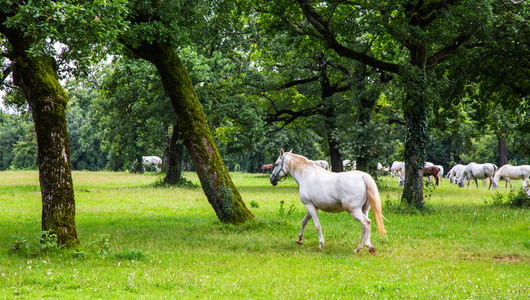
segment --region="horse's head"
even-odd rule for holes
[[[287,167],[287,163],[285,160],[286,153],[287,154],[292,152],[286,152],[285,153],[283,149],[281,149],[280,155],[276,161],[271,175],[270,177],[270,181],[273,186],[276,186],[279,181],[289,175],[289,171]]]

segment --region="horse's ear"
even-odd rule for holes
[[[292,153],[292,149],[293,150],[292,148],[289,152],[290,153]]]
[[[284,151],[285,150],[281,149],[280,154],[280,156],[283,156],[284,155]]]

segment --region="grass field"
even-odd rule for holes
[[[318,238],[312,222],[307,227],[303,246],[295,243],[305,209],[299,201],[296,183],[290,178],[275,187],[271,186],[267,175],[233,173],[232,177],[244,200],[255,216],[256,220],[237,227],[220,223],[202,192],[195,173],[184,173],[197,186],[184,188],[159,186],[160,175],[104,172],[74,172],[77,229],[82,245],[77,251],[45,249],[39,244],[41,204],[37,171],[21,171],[17,172],[0,172],[0,298],[119,299],[201,298],[212,299],[351,299],[355,298],[486,299],[530,299],[530,211],[490,205],[494,195],[506,195],[505,189],[490,191],[485,188],[458,188],[444,180],[439,188],[426,190],[427,213],[405,213],[398,206],[401,189],[393,178],[384,177],[378,181],[388,233],[384,241],[379,238],[374,223],[372,243],[378,250],[374,257],[366,249],[360,253],[353,252],[360,237],[360,225],[347,214],[319,213],[327,248],[323,251],[318,250]],[[11,250],[17,244],[20,250]]]

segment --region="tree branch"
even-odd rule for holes
[[[436,53],[427,59],[426,64],[426,69],[430,69],[437,63],[443,60],[453,53],[457,52],[460,47],[474,35],[478,32],[478,27],[477,27],[466,33],[462,33],[459,37],[458,36],[452,44],[440,50]]]
[[[399,66],[396,64],[382,61],[358,51],[353,50],[344,46],[337,41],[330,27],[328,22],[323,19],[311,6],[310,1],[306,0],[297,0],[298,3],[306,19],[320,35],[320,38],[324,40],[329,48],[333,49],[338,55],[350,58],[379,69],[394,73],[399,73]]]

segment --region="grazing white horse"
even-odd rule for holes
[[[461,164],[455,164],[457,165],[453,166],[447,174],[446,177],[449,178],[450,183],[457,183],[457,180],[465,168],[465,166]]]
[[[468,180],[468,188],[472,177],[475,181],[478,190],[478,183],[477,179],[483,179],[490,178],[490,184],[488,189],[490,189],[492,185],[494,175],[498,168],[496,165],[489,163],[481,164],[477,164],[473,162],[466,166],[464,170],[459,178],[458,184],[460,187],[464,187],[465,180]]]
[[[390,172],[392,177],[399,176],[399,175],[401,171],[404,167],[404,162],[396,161],[394,161],[391,166],[390,168]]]
[[[142,158],[142,162],[144,169],[152,166],[156,167],[157,171],[160,172],[161,170],[162,163],[162,159],[160,157],[156,156],[143,156]]]
[[[493,185],[495,190],[498,186],[498,183],[501,178],[505,180],[506,182],[505,188],[507,189],[507,185],[509,182],[512,189],[514,189],[510,179],[523,179],[523,184],[522,188],[525,189],[529,185],[530,169],[530,165],[514,166],[507,164],[497,170],[493,179]]]
[[[313,163],[314,163],[318,166],[326,170],[330,170],[328,162],[324,160],[314,160]]]
[[[385,232],[380,198],[378,189],[373,179],[369,174],[359,171],[353,171],[338,173],[331,172],[318,167],[305,157],[288,152],[284,152],[282,148],[270,177],[270,182],[274,187],[284,177],[291,175],[298,184],[300,200],[305,205],[307,213],[303,220],[297,243],[302,244],[304,229],[308,221],[312,218],[316,227],[319,238],[319,248],[324,250],[324,240],[318,215],[318,210],[334,213],[346,211],[362,225],[361,238],[355,252],[361,251],[364,243],[371,254],[375,254],[375,249],[370,243],[371,221],[368,217],[368,210],[372,208],[375,221],[381,237],[384,237]]]
[[[343,167],[344,171],[352,170],[356,170],[356,161],[347,160],[343,160]]]

